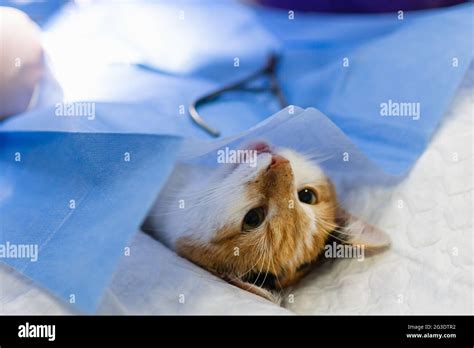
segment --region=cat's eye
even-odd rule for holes
[[[257,207],[259,208],[254,208],[248,211],[243,220],[243,224],[242,229],[245,231],[249,231],[254,229],[258,227],[262,224],[265,219],[265,211],[263,207]]]
[[[315,204],[318,202],[318,198],[317,195],[312,189],[304,188],[298,192],[298,197],[299,199],[302,203],[314,205]]]

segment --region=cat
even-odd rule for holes
[[[176,167],[142,227],[180,255],[231,283],[241,288],[271,300],[275,300],[274,291],[292,285],[304,276],[322,253],[328,241],[336,239],[346,244],[358,245],[373,250],[386,248],[391,241],[384,232],[346,213],[339,205],[334,186],[318,164],[292,149],[270,146],[267,142],[259,141],[244,146],[241,153],[253,154],[246,157],[240,157],[240,163],[219,164],[217,169],[197,170],[191,165],[181,164]],[[255,162],[245,161],[253,158]]]

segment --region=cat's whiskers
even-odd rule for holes
[[[264,258],[262,261],[262,265],[259,269],[259,271],[253,283],[252,282],[252,286],[257,286],[255,285],[261,273],[261,271],[263,268],[264,263],[263,260],[264,262]]]
[[[334,158],[334,154],[321,154],[323,153],[314,154],[314,152],[308,152],[306,153],[302,153],[303,156],[307,158],[307,159],[319,164],[320,163],[324,162],[333,158]]]
[[[316,223],[320,223],[332,230],[341,235],[353,236],[353,233],[349,233],[342,231],[341,226],[331,223],[323,218],[323,219],[316,220]]]
[[[268,273],[270,269],[270,263],[271,257],[270,253],[267,253],[268,257],[268,266],[266,271],[265,274],[264,278],[260,286],[260,287],[264,287],[262,286],[264,285],[268,275]]]
[[[321,219],[319,220],[315,220],[317,224],[318,223],[321,224],[323,228],[318,230],[324,233],[328,236],[336,239],[343,243],[347,243],[347,240],[345,240],[337,236],[333,233],[331,233],[332,231],[336,231],[336,233],[339,233],[339,226],[336,226],[336,228],[331,228],[333,227],[329,226],[331,224]],[[329,232],[323,227],[325,227],[332,230]],[[349,235],[350,234],[344,233],[340,233],[343,234]],[[328,225],[325,226],[326,222]]]
[[[256,283],[259,278],[265,262],[266,252],[264,248],[262,246],[265,242],[265,234],[260,240],[259,238],[258,247],[259,251],[263,257],[262,263],[262,267],[260,267],[259,272],[253,284],[251,285],[255,286]]]
[[[274,273],[276,280],[278,284],[278,287],[281,289],[279,290],[283,290],[283,287],[279,279],[278,272],[276,272],[276,269],[273,258],[271,259],[272,263],[272,267],[275,271]]]
[[[176,196],[172,193],[178,193],[189,197],[201,195],[218,190],[218,186],[214,185],[209,185],[209,186],[205,188],[201,188],[201,187],[197,189],[196,188],[183,190],[182,188],[177,189],[173,188],[167,188],[168,193],[169,192],[173,194],[169,195],[170,196]]]
[[[260,286],[261,287],[264,285],[270,269],[270,263],[272,254],[268,247],[270,245],[271,247],[271,242],[268,242],[267,239],[267,235],[266,233],[262,239],[265,240],[264,247],[264,253],[268,255],[268,266],[266,272],[265,271],[265,276]]]
[[[221,192],[217,192],[217,190],[203,190],[199,192],[198,201],[194,198],[187,192],[177,199],[175,196],[170,195],[166,195],[162,197],[159,204],[155,210],[158,211],[164,211],[164,213],[156,214],[149,214],[149,216],[163,216],[182,213],[186,211],[186,209],[199,208],[204,206],[209,205],[221,199]],[[186,207],[186,202],[188,202],[188,208],[180,208],[179,206],[182,200]],[[176,205],[177,208],[173,210],[167,208],[172,205]],[[174,198],[167,200],[168,197]],[[232,194],[231,190],[228,194]]]
[[[260,252],[259,254],[260,254],[259,258],[254,265],[250,266],[252,267],[250,268],[244,273],[237,276],[238,278],[242,278],[243,276],[247,274],[255,268],[255,266],[257,266],[259,262],[263,255],[264,254]]]

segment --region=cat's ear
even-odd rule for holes
[[[358,245],[363,245],[365,249],[376,250],[387,248],[390,244],[390,237],[385,232],[378,228],[365,222],[341,209],[339,212],[338,217],[339,233],[341,238],[344,239],[347,244]]]

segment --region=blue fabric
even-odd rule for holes
[[[314,14],[297,14],[297,20],[289,21],[286,13],[261,11],[259,17],[266,27],[282,40],[284,48],[283,61],[280,67],[280,79],[289,101],[302,107],[317,107],[342,129],[366,155],[391,174],[402,174],[408,170],[425,148],[440,121],[471,62],[473,54],[472,34],[473,3],[443,9],[404,13],[404,20],[399,20],[396,13],[373,16],[369,15],[351,15],[345,16]],[[411,117],[381,117],[380,104],[389,102],[414,102],[420,105],[419,119],[415,120]],[[343,67],[344,58],[348,59],[349,67]]]
[[[36,110],[13,117],[0,124],[0,181],[3,187],[0,202],[2,225],[0,242],[29,242],[42,244],[39,260],[35,263],[12,259],[3,260],[64,299],[75,293],[77,303],[82,310],[93,311],[127,241],[136,230],[164,181],[175,159],[180,136],[194,141],[211,139],[179,110],[197,97],[259,69],[272,51],[282,56],[277,75],[289,103],[305,107],[315,107],[323,112],[286,114],[277,134],[272,131],[275,124],[265,122],[265,132],[245,132],[245,136],[267,134],[276,142],[302,150],[313,144],[335,152],[337,156],[346,149],[372,169],[365,175],[403,174],[410,168],[426,146],[472,59],[471,26],[472,4],[437,10],[405,14],[402,22],[396,14],[360,15],[296,14],[295,19],[289,21],[287,12],[254,7],[238,2],[199,1],[141,2],[123,4],[104,2],[81,7],[69,7],[72,13],[60,15],[46,27],[45,42],[66,99],[70,101],[86,101],[95,104],[95,118],[56,116],[56,102],[62,101],[62,94],[45,102]],[[207,122],[235,140],[244,132],[278,110],[275,98],[268,95],[235,92],[200,109]],[[381,117],[380,104],[388,101],[421,103],[420,120],[405,117]],[[87,40],[71,40],[82,27],[93,33]],[[132,153],[132,161],[124,164],[122,157],[124,152]],[[333,148],[323,141],[334,135],[337,141]],[[68,206],[69,199],[77,199],[73,213]],[[22,162],[13,162],[16,151],[22,154]],[[349,67],[343,67],[343,57],[349,58]],[[453,58],[458,58],[458,67],[452,67]],[[182,10],[186,20],[177,21]],[[239,67],[233,66],[236,56],[240,61]]]
[[[181,142],[177,137],[149,135],[48,132],[1,132],[0,137],[0,164],[1,172],[0,217],[1,223],[0,244],[29,244],[39,245],[38,260],[34,262],[27,258],[6,258],[2,260],[46,288],[68,301],[74,294],[76,306],[87,312],[94,311],[102,293],[124,251],[126,244],[137,230],[170,171]],[[130,161],[126,161],[125,153],[130,153]]]

